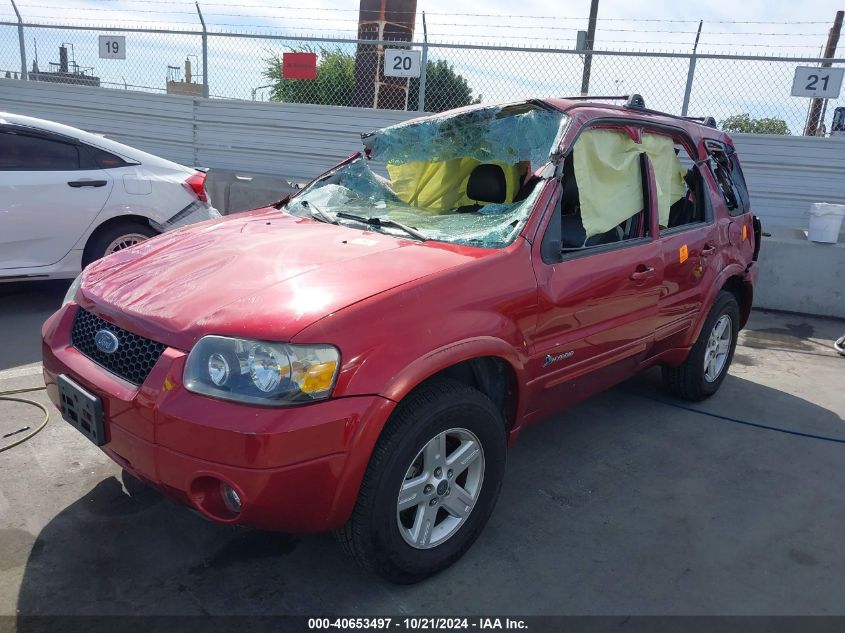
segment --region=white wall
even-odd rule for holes
[[[301,104],[196,99],[197,164],[207,167],[221,168],[281,176],[296,180],[308,181],[344,158],[362,149],[360,134],[418,116],[414,113],[333,106],[317,106]],[[0,104],[3,92],[0,88]]]
[[[413,117],[418,113],[312,105],[200,99],[190,97],[0,79],[0,109],[57,121],[95,132],[104,133],[112,138],[184,164],[279,176],[299,181],[308,180],[361,147],[359,134]],[[735,140],[750,188],[753,210],[769,225],[806,227],[805,211],[813,201],[845,203],[845,140],[759,135],[735,135]]]
[[[115,140],[187,165],[226,169],[279,176],[297,180],[309,180],[345,157],[361,149],[360,134],[418,116],[414,112],[262,102],[215,100],[80,86],[60,85],[0,78],[0,110],[52,120],[96,133],[102,133]]]
[[[192,121],[194,105],[192,98],[79,86],[68,86],[10,79],[0,79],[0,111],[47,119],[80,128],[93,133],[102,133],[113,139],[177,162],[191,166],[194,162],[193,134]]]
[[[752,208],[767,226],[800,227],[805,228],[808,222],[806,211],[812,202],[825,202],[845,204],[845,138],[825,138],[738,134],[734,138],[750,191]]]
[[[756,307],[845,319],[845,241],[835,244],[820,244],[807,241],[803,231],[781,227],[769,227],[772,237],[764,237],[759,260],[759,281],[755,288],[754,303]]]

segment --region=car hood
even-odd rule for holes
[[[129,330],[186,351],[203,335],[215,334],[280,341],[290,340],[300,330],[325,316],[374,295],[410,281],[469,262],[494,251],[432,242],[422,242],[299,218],[272,208],[237,215],[173,231],[98,261],[85,270],[79,299],[80,305]]]

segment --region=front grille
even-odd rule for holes
[[[165,349],[164,345],[127,331],[112,324],[83,309],[79,309],[74,319],[71,335],[71,344],[83,354],[98,364],[115,374],[136,385],[142,384]],[[114,353],[106,353],[100,350],[95,343],[95,334],[101,330],[108,330],[118,337],[119,345]]]

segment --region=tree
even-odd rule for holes
[[[721,122],[721,127],[724,131],[742,133],[786,135],[791,134],[785,120],[769,117],[757,119],[753,118],[747,113],[730,116]]]
[[[481,102],[481,95],[474,99],[466,78],[455,72],[453,66],[444,60],[427,61],[426,88],[425,93],[424,110],[428,112],[441,112],[447,110]],[[409,83],[408,109],[415,109],[418,102],[420,78],[412,78]]]
[[[321,47],[317,50],[305,47],[297,50],[304,52],[318,52],[317,80],[282,79],[280,62],[277,56],[267,56],[264,75],[272,84],[270,100],[284,102],[350,106],[355,85],[355,55],[340,48],[328,49]],[[453,67],[444,60],[427,62],[427,81],[424,107],[426,111],[438,112],[480,102],[480,96],[473,100],[472,91],[466,79],[454,71]],[[408,110],[416,110],[419,91],[419,78],[411,78],[409,83]]]

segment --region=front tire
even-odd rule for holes
[[[422,386],[401,402],[379,439],[364,478],[352,517],[336,535],[342,546],[365,567],[393,582],[407,584],[417,582],[448,567],[466,552],[481,532],[493,510],[500,491],[505,469],[506,437],[502,415],[484,394],[456,381],[439,379]]]
[[[732,292],[720,291],[702,328],[698,338],[683,364],[678,367],[662,367],[662,375],[665,388],[676,397],[691,401],[700,401],[712,395],[718,390],[726,375],[733,357],[738,338],[740,318],[738,302]]]

